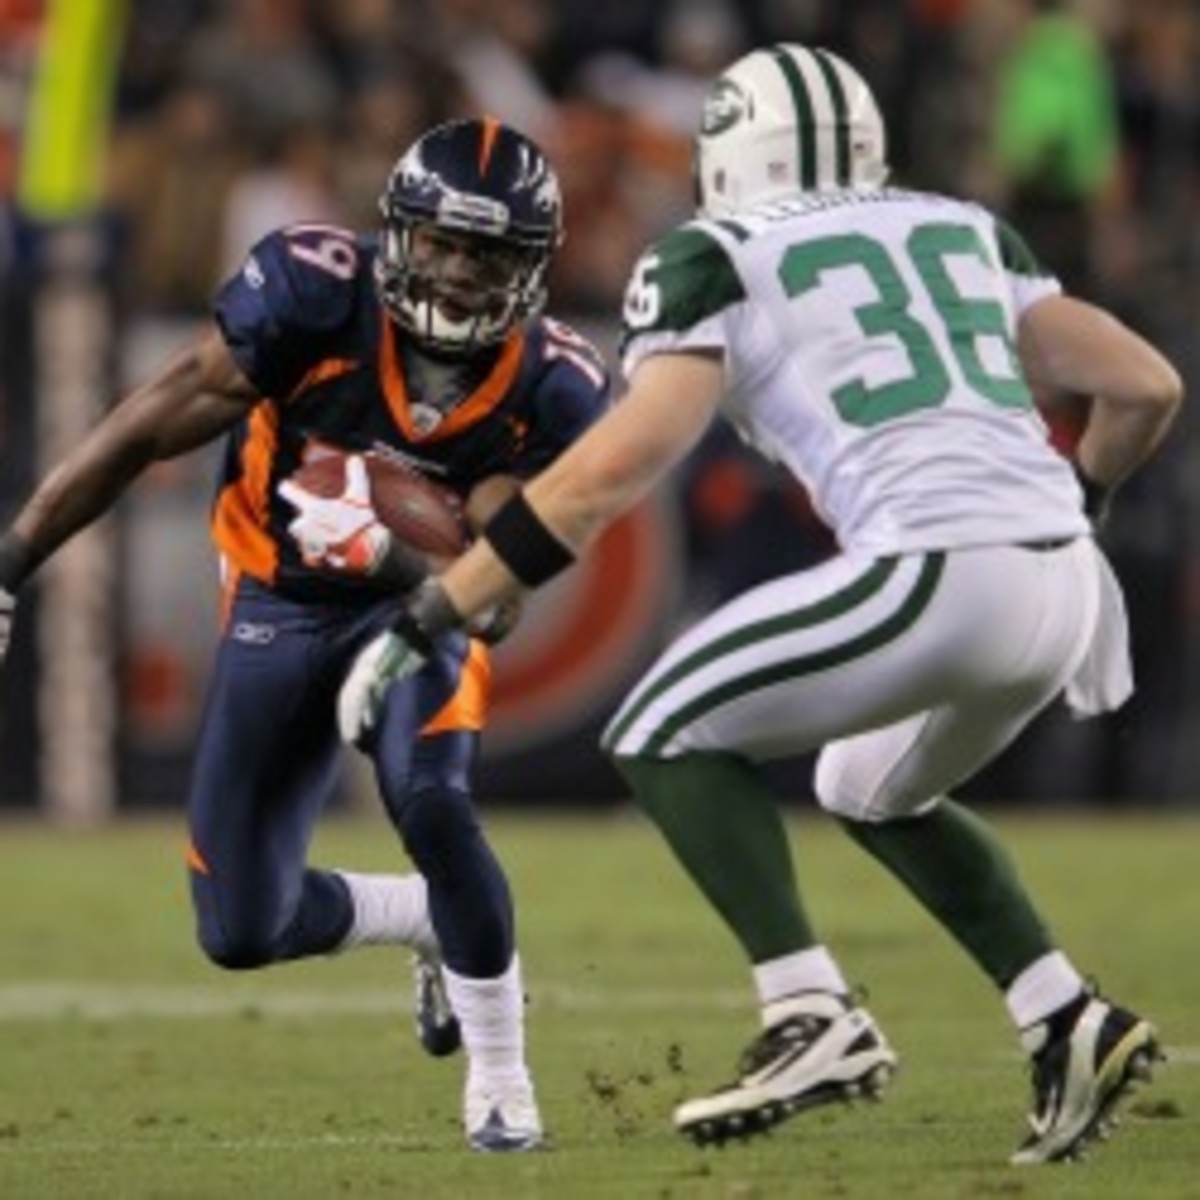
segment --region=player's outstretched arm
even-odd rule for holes
[[[520,587],[538,587],[553,564],[530,562],[517,540],[524,522],[513,515],[532,520],[541,533],[561,547],[563,566],[586,549],[614,520],[638,503],[697,444],[714,417],[725,385],[722,358],[698,353],[653,355],[638,367],[622,400],[496,514],[478,541],[440,579],[448,599],[460,616],[469,616]]]
[[[207,442],[234,424],[259,397],[234,362],[218,329],[214,325],[166,363],[159,373],[112,408],[76,448],[49,472],[0,538],[0,592],[7,600],[0,608],[0,617],[11,621],[12,597],[21,583],[66,540],[102,515],[151,462],[176,456]]]
[[[1077,449],[1077,465],[1084,484],[1105,493],[1113,490],[1155,452],[1177,415],[1183,396],[1183,386],[1177,371],[1157,349],[1106,311],[1074,298],[1055,295],[1032,306],[1022,317],[1019,332],[1019,351],[1023,366],[1033,385],[1092,398],[1091,414]]]
[[[484,529],[482,536],[440,576],[431,577],[414,591],[394,629],[379,636],[362,651],[342,687],[338,703],[339,728],[345,741],[361,745],[375,725],[384,694],[392,683],[419,670],[439,633],[466,625],[491,606],[542,584],[567,567],[609,524],[644,497],[663,476],[697,444],[715,414],[723,389],[723,367],[720,358],[688,354],[652,356],[639,367],[623,400],[528,485],[502,505]]]

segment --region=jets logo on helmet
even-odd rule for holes
[[[714,85],[704,103],[701,119],[701,131],[704,135],[713,136],[726,132],[739,122],[751,108],[751,101],[734,80],[720,78]]]
[[[875,189],[887,181],[886,138],[881,115],[868,85],[850,65],[829,51],[789,43],[752,52],[732,65],[715,82],[706,101],[695,146],[699,207],[703,215],[721,218],[750,205],[784,199],[797,193],[845,188]]]

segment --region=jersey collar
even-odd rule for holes
[[[382,314],[379,358],[381,383],[388,407],[399,428],[409,442],[434,442],[458,433],[475,425],[496,408],[508,393],[515,379],[524,352],[525,334],[518,330],[509,335],[497,360],[483,381],[433,429],[422,434],[413,418],[412,407],[396,342],[396,331],[385,310]]]

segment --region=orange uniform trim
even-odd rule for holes
[[[481,641],[471,640],[468,655],[463,667],[458,688],[453,696],[426,724],[419,733],[422,737],[445,732],[479,731],[484,728],[490,706],[492,673],[490,656],[485,645]]]
[[[478,167],[481,178],[486,176],[491,156],[502,125],[496,117],[486,116],[482,119],[482,139],[480,147]]]
[[[255,578],[268,582],[273,581],[278,565],[278,550],[267,531],[270,475],[278,446],[279,413],[273,402],[257,405],[250,415],[247,438],[241,449],[242,470],[239,478],[221,490],[213,515],[213,538],[218,548],[234,566]]]
[[[459,433],[473,426],[497,407],[512,386],[521,362],[525,346],[525,335],[520,332],[510,335],[494,367],[477,389],[430,432],[423,434],[418,431],[412,419],[409,396],[399,360],[394,331],[390,319],[385,317],[381,324],[380,361],[380,379],[390,412],[406,439],[412,443],[437,441]]]
[[[211,869],[193,842],[189,841],[185,850],[186,863],[191,871],[206,876],[211,876]]]
[[[305,374],[290,394],[289,399],[298,395],[318,384],[337,378],[358,368],[360,364],[357,360],[332,358],[320,361]]]

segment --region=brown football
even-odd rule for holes
[[[462,503],[456,492],[431,480],[403,462],[368,452],[363,456],[367,465],[371,502],[381,522],[401,543],[424,553],[441,557],[454,557],[465,549],[469,541]],[[337,496],[345,489],[345,454],[330,448],[324,448],[311,456],[293,476],[295,482],[307,490],[321,496]]]

